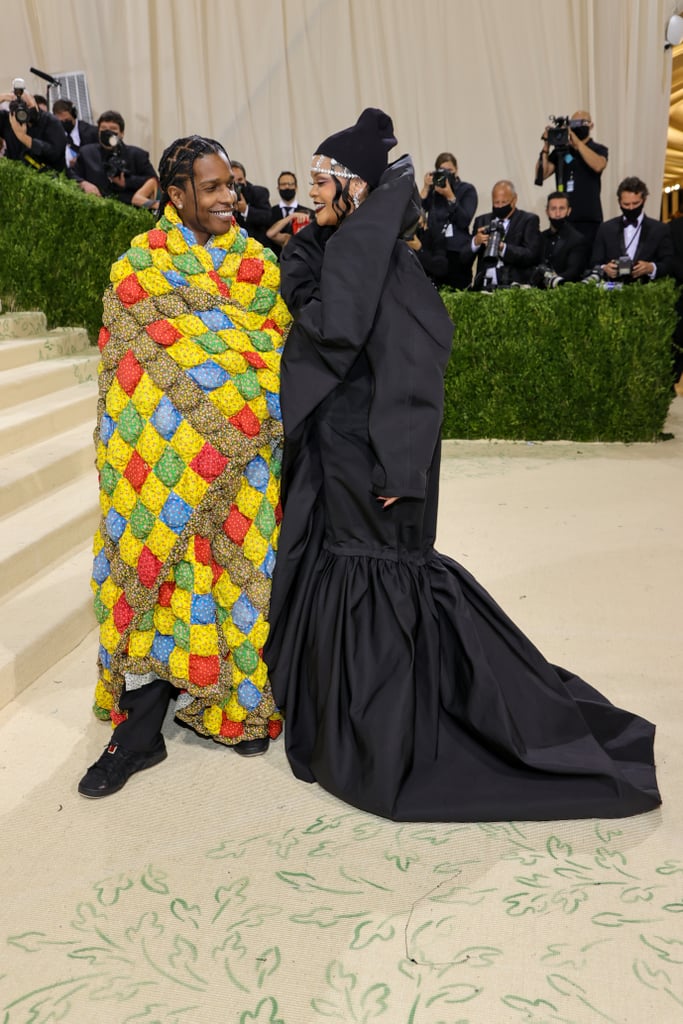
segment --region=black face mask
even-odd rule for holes
[[[588,138],[590,131],[589,126],[585,125],[580,125],[573,129],[574,134],[580,141],[584,141]]]
[[[71,120],[65,120],[67,119],[61,121],[66,134],[70,134],[74,130],[75,126],[75,121]]]
[[[114,149],[120,140],[120,136],[108,129],[100,131],[98,136],[100,145],[104,148],[108,150]]]
[[[642,203],[638,206],[631,209],[625,209],[620,207],[624,220],[626,224],[635,225],[643,209],[644,204]]]
[[[549,221],[551,225],[555,231],[560,232],[564,229],[568,219],[565,215],[561,217],[549,217]]]
[[[284,188],[279,190],[279,194],[283,201],[289,202],[295,198],[296,192],[296,188]]]
[[[505,205],[498,207],[493,207],[492,212],[493,218],[498,218],[504,220],[509,216],[512,210],[512,205],[509,203]]]

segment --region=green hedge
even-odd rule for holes
[[[111,263],[128,248],[133,236],[152,227],[155,218],[149,211],[128,206],[115,200],[86,195],[64,175],[57,177],[35,171],[18,162],[0,158],[0,299],[20,309],[40,309],[45,313],[49,326],[85,326],[94,341],[99,330],[102,310],[101,299],[108,282]]]
[[[452,438],[561,439],[580,441],[654,441],[660,436],[671,399],[672,371],[671,339],[677,319],[675,308],[678,287],[671,279],[607,291],[593,284],[568,284],[555,290],[519,289],[500,290],[491,294],[443,291],[441,295],[455,324],[453,351],[446,377],[444,436]]]
[[[489,294],[442,291],[442,296],[456,326],[452,355],[446,377],[445,437],[630,441],[650,441],[659,438],[671,398],[671,337],[676,322],[675,303],[678,287],[670,280],[609,291],[587,284],[571,284],[549,292],[532,289],[507,289]],[[154,225],[152,213],[84,194],[69,179],[41,174],[16,162],[0,159],[0,298],[22,309],[41,309],[52,326],[85,326],[94,341],[100,326],[102,295],[108,282],[111,263],[128,248],[131,238]]]

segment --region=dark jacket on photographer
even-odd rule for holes
[[[103,196],[116,198],[122,202],[130,204],[135,193],[151,178],[156,178],[157,174],[150,161],[148,152],[141,148],[127,144],[121,140],[115,151],[116,158],[124,164],[125,188],[110,180],[107,166],[115,152],[102,146],[98,143],[82,145],[74,164],[67,172],[68,176],[78,182],[85,180],[97,186]],[[109,167],[109,171],[116,168]]]
[[[642,214],[639,227],[629,245],[625,245],[624,232],[625,226],[624,219],[621,215],[604,222],[599,227],[593,247],[591,258],[591,266],[597,268],[621,257],[628,257],[633,264],[642,261],[655,263],[655,279],[671,275],[674,253],[670,230],[668,225]],[[635,280],[644,283],[652,279],[646,275]]]
[[[537,215],[515,208],[507,220],[507,228],[504,239],[504,249],[495,268],[498,287],[504,287],[514,284],[528,284],[532,269],[539,261],[541,249],[541,240],[539,219]],[[472,238],[467,239],[467,248],[462,252],[469,254],[470,263],[474,258],[471,249],[472,239],[481,227],[488,226],[493,218],[493,214],[488,212],[475,219],[472,229]],[[476,256],[475,287],[481,284],[488,267],[482,258],[486,247],[481,245]]]
[[[454,288],[465,288],[471,283],[471,261],[462,259],[463,247],[469,243],[469,227],[477,207],[478,195],[474,186],[451,174],[449,175],[451,188],[455,196],[455,202],[449,203],[446,198],[431,188],[426,198],[422,199],[422,206],[427,216],[427,230],[432,238],[431,249],[436,250],[438,246],[437,238],[441,236],[445,242],[448,264],[446,272],[440,279],[428,271],[437,285],[444,284]]]
[[[559,231],[548,228],[541,233],[542,243],[541,257],[542,263],[556,272],[564,281],[573,282],[580,280],[587,266],[590,253],[588,241],[582,233],[576,229],[569,223],[565,223]]]
[[[243,191],[244,198],[247,204],[247,211],[246,216],[235,209],[234,213],[235,219],[239,226],[245,228],[248,234],[266,247],[271,248],[271,242],[267,237],[266,232],[271,223],[271,207],[268,189],[262,186],[255,185],[246,180]]]
[[[32,142],[30,148],[25,147],[16,136],[10,123],[8,111],[0,111],[0,138],[4,139],[6,146],[5,156],[10,159],[22,161],[39,170],[48,169],[61,172],[65,167],[65,156],[66,136],[59,120],[49,113],[31,109],[27,130]]]
[[[430,232],[428,227],[418,225],[409,244],[425,272],[435,286],[439,287],[446,281],[448,274],[448,255],[446,247],[446,242],[442,234]],[[414,239],[420,244],[418,249]]]

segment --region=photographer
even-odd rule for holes
[[[62,127],[52,115],[39,109],[33,96],[24,89],[23,79],[15,79],[14,91],[10,93],[0,94],[0,103],[9,102],[9,110],[0,110],[0,137],[5,143],[5,156],[10,159],[21,161],[38,170],[62,171],[66,167],[64,158],[66,139]]]
[[[477,207],[478,198],[475,186],[459,179],[457,161],[452,153],[445,152],[438,155],[435,161],[435,170],[426,172],[420,194],[427,221],[427,231],[433,240],[432,248],[438,248],[436,238],[441,235],[445,241],[448,263],[447,271],[442,278],[432,277],[436,286],[445,285],[455,289],[464,289],[471,284],[471,261],[467,260],[463,263],[462,251],[469,241],[469,227]]]
[[[296,175],[289,171],[281,171],[276,182],[279,196],[279,203],[272,206],[270,223],[267,230],[268,246],[279,258],[283,248],[295,233],[308,223],[313,216],[313,210],[298,203],[296,196],[298,185]]]
[[[589,247],[586,238],[569,223],[571,208],[567,193],[553,192],[548,195],[546,211],[550,227],[542,232],[541,264],[532,271],[530,283],[536,287],[551,288],[567,282],[577,282],[585,271],[589,255]]]
[[[412,249],[426,274],[438,288],[438,282],[446,278],[448,271],[448,254],[445,240],[442,234],[429,233],[425,216],[423,211],[413,233],[405,238],[406,244]]]
[[[158,184],[155,170],[150,161],[148,152],[136,146],[127,145],[123,140],[125,127],[124,119],[118,111],[109,110],[101,114],[97,122],[99,142],[81,146],[74,164],[67,172],[69,177],[76,181],[83,192],[104,197],[111,197],[129,205],[155,207]]]
[[[98,142],[98,130],[96,126],[79,118],[77,108],[69,99],[57,99],[53,105],[53,114],[61,123],[67,139],[66,152],[66,162],[68,167],[72,167],[82,145]]]
[[[554,127],[547,125],[542,136],[543,146],[537,162],[535,183],[539,185],[554,172],[556,177],[556,190],[567,192],[572,209],[570,223],[585,236],[591,246],[603,217],[600,195],[601,185],[601,175],[607,165],[608,148],[590,138],[594,126],[589,111],[577,111],[569,118],[556,118]]]
[[[245,228],[248,234],[267,247],[271,247],[271,242],[266,233],[271,224],[271,208],[268,188],[261,186],[255,185],[248,181],[244,165],[237,161],[231,159],[231,164],[234,174],[234,183],[237,196],[237,202],[234,207],[235,218],[239,226]]]
[[[473,227],[473,236],[463,250],[463,256],[467,256],[471,264],[476,254],[477,264],[473,289],[490,291],[496,288],[528,283],[532,268],[538,263],[541,246],[539,221],[536,215],[517,208],[517,194],[513,183],[508,180],[500,180],[492,188],[492,211],[476,218]]]
[[[592,252],[591,263],[594,268],[593,275],[620,283],[640,282],[645,283],[650,280],[667,276],[672,270],[674,252],[671,234],[667,225],[645,215],[644,204],[649,193],[646,185],[639,177],[631,176],[620,181],[617,192],[621,215],[604,222],[598,230]]]

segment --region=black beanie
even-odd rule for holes
[[[315,152],[333,159],[362,179],[372,188],[376,187],[388,164],[388,151],[398,143],[393,133],[393,123],[390,117],[380,109],[366,108],[361,114],[355,125],[329,136],[317,148]]]

